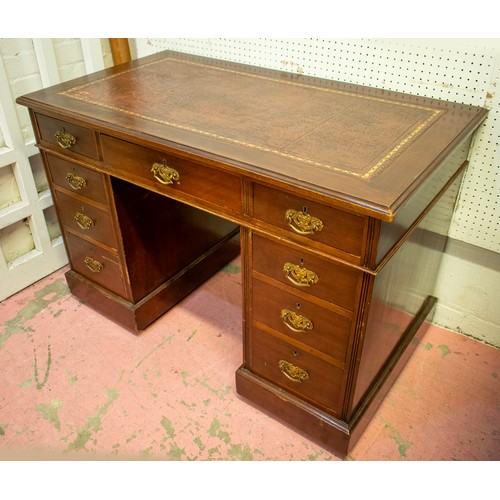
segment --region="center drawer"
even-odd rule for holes
[[[358,287],[362,272],[358,270],[342,264],[319,257],[304,249],[296,249],[253,233],[253,247],[252,254],[254,271],[293,288],[322,299],[341,307],[349,311],[353,311]]]
[[[104,135],[101,135],[101,141],[105,165],[108,170],[136,183],[181,200],[186,199],[184,195],[195,199],[202,206],[207,202],[211,204],[237,212],[241,212],[241,187],[239,178],[235,175],[158,151]]]

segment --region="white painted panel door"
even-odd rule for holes
[[[47,181],[38,151],[34,144],[34,137],[27,110],[14,102],[20,95],[104,68],[105,64],[100,39],[0,39],[0,300],[3,300],[67,264],[67,258]]]

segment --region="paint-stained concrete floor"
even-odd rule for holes
[[[338,461],[337,457],[265,415],[239,398],[235,390],[234,374],[242,359],[241,323],[240,261],[236,259],[139,336],[134,336],[83,305],[68,292],[62,269],[0,304],[0,455],[2,459],[102,459],[228,461]],[[487,461],[500,460],[500,350],[452,332],[431,326],[404,370],[347,459],[359,461]]]

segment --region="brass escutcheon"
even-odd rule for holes
[[[301,383],[309,378],[309,374],[304,370],[284,360],[280,360],[278,365],[282,373],[290,380],[294,382]]]
[[[281,318],[283,319],[283,323],[292,331],[298,333],[306,333],[313,329],[313,325],[312,321],[305,317],[287,309],[281,309]]]
[[[320,219],[303,212],[291,209],[288,209],[285,214],[285,217],[289,226],[297,233],[302,235],[306,235],[313,234],[322,230],[324,226],[323,222]]]
[[[99,262],[91,257],[87,256],[84,260],[85,265],[93,272],[98,273],[102,271],[104,267],[104,265]]]
[[[68,172],[68,173],[65,178],[68,183],[72,189],[76,190],[80,190],[86,187],[87,183],[86,179],[83,178],[72,172]]]
[[[55,137],[56,140],[58,144],[61,148],[66,149],[70,148],[75,145],[77,141],[76,137],[65,131],[65,130],[64,126],[62,129],[56,132]]]
[[[162,184],[165,185],[173,184],[174,181],[178,181],[180,177],[178,171],[168,166],[166,160],[163,160],[163,163],[153,163],[151,170],[155,179]]]
[[[86,215],[80,212],[76,212],[74,216],[74,220],[77,222],[78,226],[82,229],[87,230],[95,226],[95,222],[93,219]]]
[[[288,262],[283,265],[283,271],[286,277],[294,284],[298,286],[311,286],[319,281],[318,275],[314,272],[306,269],[294,264]]]

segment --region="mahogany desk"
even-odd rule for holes
[[[462,172],[466,165],[470,141],[486,114],[484,109],[170,52],[164,52],[21,97],[17,102],[28,107],[51,187],[71,267],[66,276],[70,289],[79,299],[134,332],[141,331],[239,253],[241,244],[243,292],[243,363],[235,375],[239,395],[341,456],[347,454],[411,351],[412,340],[434,307],[433,289]]]

